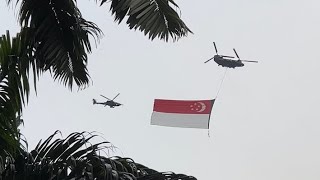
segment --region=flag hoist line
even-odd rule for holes
[[[222,88],[223,83],[226,76],[226,74],[228,69],[226,66],[224,74],[220,82],[220,84],[215,98],[216,100],[218,96],[220,92],[220,91]]]
[[[223,83],[226,76],[226,75],[228,68],[226,67],[222,78],[220,82],[218,90],[216,95],[214,99],[215,99],[215,102],[217,98],[220,92],[220,91],[222,88]],[[210,137],[210,128],[208,128],[208,137]]]

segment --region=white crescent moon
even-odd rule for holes
[[[201,102],[197,102],[201,105],[201,109],[198,111],[196,112],[203,112],[206,108],[206,107],[205,103]]]

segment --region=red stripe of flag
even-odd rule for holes
[[[155,99],[153,112],[154,111],[158,112],[171,113],[190,114],[210,114],[213,104],[214,100],[169,100],[159,99]]]

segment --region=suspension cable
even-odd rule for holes
[[[219,88],[216,95],[215,99],[217,99],[218,95],[219,95],[220,91],[222,88],[223,83],[226,76],[227,70],[228,69],[226,66],[225,71],[223,77],[220,83]]]

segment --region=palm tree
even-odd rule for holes
[[[158,172],[154,170],[135,162],[131,158],[111,157],[105,157],[109,154],[105,152],[115,149],[110,142],[107,141],[96,144],[90,144],[90,140],[96,136],[96,135],[86,132],[77,132],[70,134],[66,139],[54,139],[55,136],[61,132],[57,131],[43,142],[39,142],[35,149],[30,152],[23,152],[15,159],[8,155],[5,162],[0,160],[0,180],[15,180],[15,179],[19,180],[23,179],[28,180],[47,180],[51,179],[58,180],[73,179],[92,180],[96,179],[113,180],[181,180],[196,180],[196,178],[182,174],[176,174],[172,172]],[[102,156],[101,154],[106,154],[106,156]]]
[[[91,35],[98,41],[102,32],[94,23],[84,19],[76,5],[76,0],[41,0],[15,0],[21,4],[19,12],[19,20],[21,27],[29,29],[28,40],[28,49],[33,49],[30,56],[32,60],[36,61],[37,69],[41,71],[52,70],[54,79],[60,80],[64,84],[72,88],[74,81],[78,87],[85,87],[89,80],[86,66],[87,62],[87,52],[91,53],[91,47],[88,36]],[[112,0],[110,4],[110,9],[117,22],[122,22],[127,15],[127,23],[130,29],[138,29],[142,31],[152,39],[157,37],[166,41],[171,37],[173,41],[177,40],[181,37],[186,36],[190,30],[179,17],[175,10],[171,6],[179,6],[172,0]],[[106,4],[108,0],[99,0],[101,6]],[[8,4],[13,0],[7,0]]]
[[[19,34],[15,37],[11,39],[10,35],[8,30],[6,34],[1,37],[0,38],[0,105],[0,156],[6,154],[6,153],[15,154],[15,151],[19,148],[20,134],[18,127],[22,122],[21,116],[22,110],[22,106],[25,102],[24,97],[28,98],[29,90],[29,82],[28,77],[29,65],[27,60],[28,58],[24,52],[23,47],[26,46],[23,39],[25,39],[25,33]]]
[[[15,3],[20,6],[19,11],[19,20],[21,27],[21,32],[11,39],[9,31],[0,38],[0,174],[4,177],[8,178],[12,175],[19,177],[10,170],[10,167],[30,168],[24,161],[25,167],[18,161],[19,157],[31,163],[38,163],[38,161],[30,161],[29,157],[34,157],[27,153],[21,144],[21,135],[18,127],[23,122],[21,118],[23,105],[27,105],[30,88],[29,83],[30,74],[32,71],[35,90],[37,80],[40,75],[46,71],[50,71],[55,79],[72,89],[74,85],[81,89],[86,87],[89,83],[89,74],[86,66],[88,61],[87,54],[91,52],[91,45],[89,41],[89,35],[93,37],[97,41],[101,38],[102,32],[96,24],[83,18],[75,0],[16,0]],[[120,23],[127,17],[126,22],[130,29],[140,30],[152,40],[157,37],[167,42],[170,38],[175,41],[191,32],[173,8],[179,6],[172,0],[111,0],[110,5],[110,9],[115,18],[116,22]],[[95,0],[101,6],[107,3],[107,0]],[[152,179],[153,175],[148,172],[148,176],[143,176],[147,179]],[[161,174],[165,177],[171,177],[176,175],[170,174]],[[125,174],[123,179],[130,179],[131,175]],[[15,2],[12,0],[7,0],[8,4]],[[49,163],[60,161],[61,160],[57,159]],[[80,163],[87,162],[87,160],[79,162]],[[41,165],[46,164],[41,161]],[[55,165],[60,167],[59,163]],[[61,171],[67,171],[62,168]],[[97,152],[96,149],[91,151]],[[36,166],[33,168],[40,168]]]
[[[0,129],[4,129],[0,133],[0,137],[12,142],[18,139],[19,135],[17,126],[21,121],[21,106],[27,102],[29,93],[29,71],[33,72],[35,88],[37,79],[42,72],[50,71],[55,79],[72,89],[74,84],[79,88],[85,88],[89,82],[89,74],[86,66],[88,61],[87,54],[91,52],[91,46],[89,40],[89,35],[93,36],[98,41],[102,33],[100,29],[92,22],[86,20],[82,17],[81,13],[76,4],[76,0],[15,0],[6,0],[8,4],[13,3],[20,5],[19,12],[19,20],[21,27],[21,32],[11,40],[8,32],[0,38],[0,64],[1,68],[0,81],[0,101],[1,105],[0,116]],[[115,18],[118,23],[122,22],[126,16],[128,17],[126,22],[130,29],[139,29],[152,40],[157,37],[166,41],[171,37],[173,41],[187,35],[190,30],[179,17],[173,7],[179,7],[173,0],[111,0],[110,9]],[[107,3],[107,0],[95,0],[101,6]],[[10,131],[11,136],[5,137],[8,133],[2,133]]]

